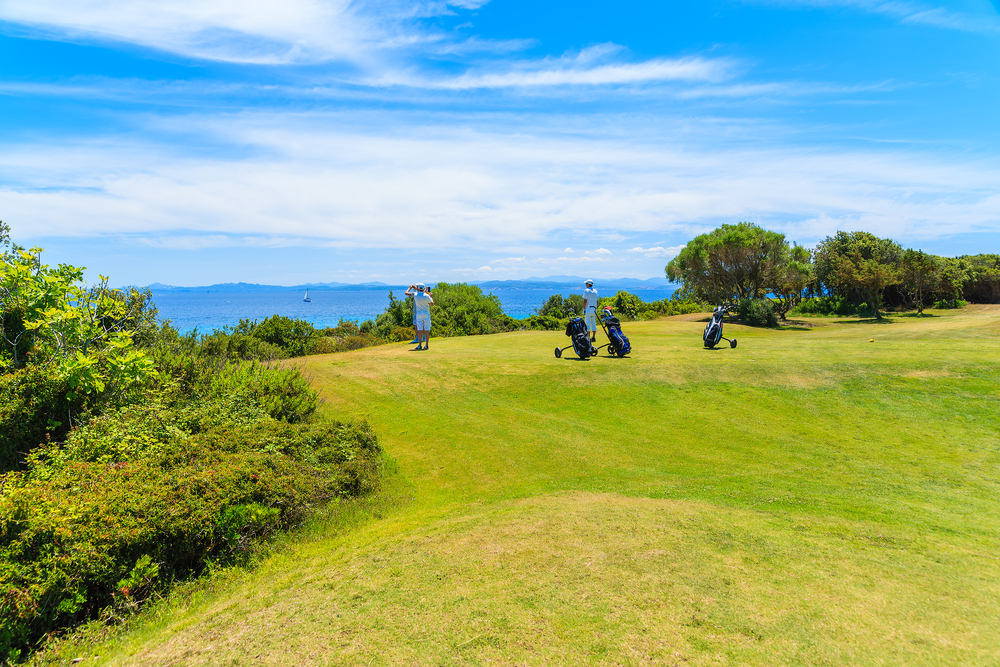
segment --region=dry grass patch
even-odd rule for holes
[[[794,523],[770,513],[723,508],[699,502],[627,498],[611,494],[569,493],[504,502],[455,513],[361,551],[349,538],[326,554],[310,550],[286,560],[264,580],[242,586],[220,603],[193,610],[166,629],[169,640],[100,662],[115,665],[304,665],[535,665],[884,664],[996,664],[998,620],[991,614],[998,590],[995,581],[976,593],[977,581],[954,576],[926,551],[928,542],[913,535],[893,535],[870,525],[797,519]],[[949,549],[944,559],[987,557]]]

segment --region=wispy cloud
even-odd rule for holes
[[[757,2],[748,0],[754,4],[763,4],[804,7],[809,8],[832,7],[848,7],[879,14],[893,18],[903,23],[926,25],[946,29],[985,34],[1000,34],[1000,19],[995,11],[958,11],[943,6],[908,0],[761,0]]]
[[[0,206],[5,221],[38,237],[124,234],[147,243],[219,243],[328,244],[338,247],[494,248],[543,243],[564,233],[579,236],[614,232],[619,238],[638,232],[697,233],[724,221],[752,219],[804,243],[840,229],[861,229],[896,238],[931,238],[972,231],[1000,231],[1000,166],[992,161],[950,158],[894,148],[868,150],[737,148],[709,143],[679,149],[671,138],[637,126],[611,140],[607,128],[595,125],[583,136],[485,132],[416,124],[390,135],[344,128],[344,116],[282,117],[249,115],[216,120],[184,118],[182,130],[241,147],[240,158],[208,157],[181,152],[166,136],[163,143],[138,145],[107,140],[76,144],[8,146],[0,154]],[[613,259],[611,246],[605,245],[585,255],[591,261]],[[633,253],[670,252],[672,248],[638,246]]]
[[[619,85],[661,81],[712,82],[720,81],[730,76],[736,65],[731,59],[692,56],[680,58],[659,58],[633,62],[623,59],[625,49],[619,45],[608,43],[593,46],[555,58],[545,58],[534,60],[506,61],[488,67],[475,67],[460,75],[451,77],[431,77],[389,72],[378,78],[365,81],[370,85],[405,85],[431,89],[457,90],[519,87]]]
[[[0,19],[24,26],[42,36],[72,40],[113,40],[197,58],[241,63],[278,64],[341,61],[365,67],[375,66],[381,52],[419,47],[430,50],[458,50],[511,49],[514,43],[491,44],[423,28],[419,20],[451,13],[453,7],[472,9],[486,3],[454,2],[411,2],[332,0],[286,0],[280,3],[258,3],[235,0],[78,0],[5,0],[0,6]]]
[[[679,246],[667,247],[659,246],[644,248],[640,247],[630,248],[627,252],[632,253],[640,253],[649,258],[672,258],[678,255],[685,246]]]

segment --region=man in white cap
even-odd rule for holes
[[[429,349],[429,334],[431,327],[430,310],[430,306],[434,303],[429,291],[422,282],[411,286],[405,293],[406,296],[413,296],[414,304],[415,325],[417,330],[417,338],[418,346],[415,350],[425,350]]]
[[[596,332],[597,328],[596,319],[596,308],[598,304],[598,293],[593,287],[594,281],[589,279],[585,281],[584,302],[585,322],[591,337],[592,342],[596,342]]]

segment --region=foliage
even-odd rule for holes
[[[685,247],[665,268],[669,280],[683,283],[691,297],[716,304],[738,298],[755,298],[767,291],[767,280],[781,259],[782,250],[786,243],[782,234],[766,230],[751,222],[741,222],[736,225],[725,224],[712,232],[693,238]]]
[[[900,264],[900,275],[902,286],[910,301],[917,308],[918,313],[922,313],[926,297],[937,289],[940,282],[940,273],[941,265],[937,258],[921,251],[909,249],[903,253]]]
[[[68,399],[114,400],[148,380],[152,371],[152,364],[143,352],[134,346],[135,337],[151,335],[150,319],[155,320],[155,311],[149,310],[149,293],[135,292],[128,294],[108,288],[106,277],[89,290],[82,286],[83,269],[61,264],[54,269],[39,262],[40,248],[33,248],[31,252],[20,252],[18,257],[0,263],[0,308],[3,312],[0,366],[7,372],[21,368],[29,363],[52,368],[55,375],[68,384]]]
[[[778,317],[775,311],[773,302],[769,299],[761,298],[752,299],[744,298],[737,301],[737,312],[741,323],[749,326],[773,328],[778,327]]]
[[[808,249],[797,245],[790,246],[786,243],[781,246],[778,251],[779,256],[767,278],[767,286],[770,291],[772,304],[780,320],[786,320],[786,313],[799,304],[805,289],[812,277],[811,254]]]
[[[829,297],[814,297],[806,299],[800,302],[791,312],[796,315],[819,316],[838,316],[843,317],[857,314],[859,309],[846,297],[831,296]]]
[[[815,275],[818,282],[838,294],[843,295],[853,292],[870,305],[877,319],[881,319],[880,309],[885,288],[898,282],[899,278],[898,266],[903,253],[901,247],[890,239],[883,239],[866,232],[854,232],[848,233],[839,231],[832,237],[828,237],[818,244],[815,253]]]
[[[542,315],[536,314],[530,316],[522,321],[524,328],[532,330],[560,330],[564,325],[555,315]]]
[[[463,283],[437,283],[433,292],[434,305],[432,311],[433,333],[438,336],[453,336],[476,335],[513,331],[519,328],[519,322],[503,312],[499,299],[494,295],[484,295],[480,287]]]
[[[956,260],[965,264],[967,277],[962,290],[965,299],[977,303],[1000,303],[1000,254],[981,254],[980,255],[960,257]]]
[[[542,306],[542,307],[536,310],[536,314],[542,316],[550,316],[560,319],[582,315],[584,307],[585,301],[582,294],[571,294],[565,298],[560,294],[552,294]]]
[[[73,414],[79,415],[83,401],[68,399],[69,389],[65,381],[34,365],[0,376],[0,471],[12,470],[21,466],[27,453],[41,443],[62,440],[69,431]]]
[[[175,358],[162,349],[156,354],[161,390],[147,393],[143,400],[108,410],[73,430],[64,443],[49,440],[28,455],[26,471],[7,474],[0,483],[0,655],[27,648],[44,633],[94,617],[117,605],[133,604],[177,579],[199,573],[211,559],[235,557],[269,534],[299,522],[313,505],[337,497],[368,493],[377,482],[379,445],[367,423],[308,421],[316,406],[316,395],[297,371],[271,368],[256,362],[242,363],[189,355]]]

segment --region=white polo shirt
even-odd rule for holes
[[[583,294],[585,301],[585,314],[594,314],[592,307],[596,307],[598,304],[598,291],[592,287],[585,289]]]
[[[413,297],[414,299],[414,313],[416,318],[430,320],[429,306],[433,303],[433,299],[427,294],[423,292],[416,292]]]

